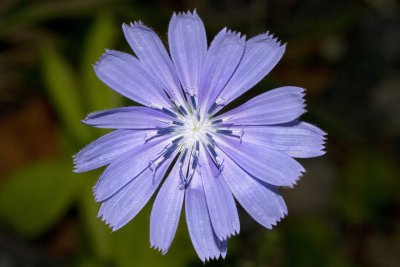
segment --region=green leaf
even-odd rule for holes
[[[76,174],[72,173],[72,165],[67,161],[44,161],[31,165],[9,177],[0,189],[0,214],[3,220],[19,233],[27,237],[36,237],[48,230],[60,220],[70,206],[74,199],[76,191]]]
[[[43,76],[53,105],[65,125],[66,129],[72,133],[75,138],[83,143],[90,139],[90,132],[87,127],[80,122],[84,117],[85,115],[82,109],[80,96],[78,92],[79,89],[73,71],[68,63],[52,45],[46,45],[42,52],[43,66]]]
[[[93,70],[93,66],[99,59],[106,48],[111,48],[114,43],[117,29],[110,14],[105,12],[99,14],[88,34],[83,53],[82,62],[83,87],[87,96],[87,101],[89,105],[89,111],[98,110],[102,110],[118,106],[121,104],[121,97],[98,79]]]

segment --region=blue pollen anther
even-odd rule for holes
[[[222,119],[218,119],[213,121],[210,123],[214,125],[215,124],[217,124],[223,122],[223,120]]]
[[[228,130],[224,129],[221,130],[220,128],[218,131],[217,129],[217,133],[226,134],[230,135],[234,132],[232,130]]]
[[[169,127],[165,128],[161,128],[157,130],[157,134],[162,135],[168,134],[174,132],[175,130],[175,128],[173,127]]]
[[[214,157],[218,156],[217,155],[216,151],[215,150],[212,146],[211,144],[207,144],[207,147],[209,151],[212,155]]]
[[[184,126],[184,123],[177,121],[173,121],[172,124],[180,126]]]
[[[194,172],[190,173],[192,174],[188,176],[190,177],[185,177],[185,175],[183,173],[182,169],[183,169],[181,165],[180,167],[179,173],[180,175],[180,185],[179,189],[182,190],[186,188],[190,183],[193,176]]]
[[[192,105],[195,110],[197,109],[196,99],[195,99],[194,95],[191,95],[190,97]]]
[[[179,106],[179,110],[182,114],[187,115],[188,115],[188,114],[184,107],[183,106]]]
[[[215,101],[210,107],[207,112],[209,114],[210,114],[214,111],[217,106],[217,104]]]
[[[175,118],[179,117],[178,116],[177,114],[170,110],[164,107],[161,109],[162,112]]]

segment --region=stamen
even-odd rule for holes
[[[213,125],[216,124],[223,122],[223,120],[222,119],[219,119],[212,121],[211,125],[212,123]]]
[[[182,126],[184,126],[184,123],[179,121],[172,121],[172,124]]]
[[[149,107],[160,110],[161,112],[163,108],[163,107],[159,105],[154,103],[150,103],[149,106]]]
[[[211,144],[207,144],[207,149],[210,154],[212,159],[217,166],[220,170],[221,171],[223,170],[221,169],[224,162],[224,160],[223,158],[221,163],[221,159],[216,152],[214,148]]]
[[[205,133],[209,140],[209,143],[210,141],[213,145],[215,142],[213,136],[207,132]]]
[[[186,188],[187,188],[187,187],[190,183],[194,174],[194,172],[193,172],[187,177],[184,176],[182,170],[182,168],[180,168],[180,190],[182,190]]]
[[[223,163],[225,162],[223,160],[222,163],[219,165],[217,165],[218,169],[218,173],[213,177],[218,178],[220,176],[224,167]]]
[[[154,178],[156,174],[156,171],[159,166],[165,159],[165,157],[161,156],[154,160],[149,159],[149,167],[151,171],[152,169],[153,177]]]
[[[177,114],[170,110],[164,107],[161,109],[162,112],[175,118],[179,117],[178,116]]]
[[[152,130],[145,133],[144,137],[144,141],[147,142],[152,139],[158,137],[175,132],[176,131],[176,127],[167,127],[165,128],[159,128],[156,130]]]
[[[210,114],[214,111],[217,106],[217,104],[215,101],[210,107],[207,112],[209,114]]]
[[[172,104],[176,107],[177,105],[177,100],[171,96],[163,87],[163,91]],[[176,95],[175,96],[176,98]]]
[[[215,132],[223,134],[232,135],[232,130],[220,129],[219,129]]]
[[[222,124],[232,119],[234,117],[224,117],[226,118],[217,119],[212,121],[211,124],[217,124],[221,123]]]
[[[168,127],[164,128],[160,128],[157,130],[157,134],[162,135],[168,134],[173,132],[177,130],[176,129],[175,127]]]
[[[165,158],[169,158],[174,152],[178,146],[180,144],[176,143],[175,144],[167,149],[163,156]]]
[[[189,185],[192,178],[194,174],[194,172],[192,172],[187,176],[183,173],[183,169],[185,166],[186,165],[188,167],[186,164],[189,164],[189,162],[185,163],[186,161],[186,157],[188,149],[186,149],[183,156],[182,156],[180,163],[179,161],[179,166],[180,184],[180,190],[182,190],[186,188]],[[183,161],[182,159],[183,157],[184,159]]]
[[[198,140],[197,142],[196,140],[195,151],[193,151],[194,148],[192,146],[192,151],[190,153],[189,159],[186,158],[188,154],[189,149],[187,147],[184,151],[179,162],[180,186],[181,190],[187,187],[190,183],[199,165],[199,157],[198,159],[199,152],[198,150],[200,145]],[[186,170],[187,174],[185,176],[184,172],[184,168],[186,164]]]
[[[180,162],[180,163],[184,164],[183,163],[187,155],[188,151],[188,149],[186,148],[183,153],[181,157]]]
[[[213,158],[217,157],[217,154],[215,150],[211,144],[207,144],[208,151],[211,153],[212,157],[215,157]]]
[[[192,166],[191,165],[192,170],[195,170],[198,165],[198,156],[194,155],[195,156],[191,156],[193,157]]]
[[[224,134],[230,136],[235,137],[240,139],[240,142],[242,142],[242,138],[244,134],[244,125],[240,130],[235,129],[235,130],[222,129],[218,129],[216,132],[217,133]]]
[[[172,144],[178,143],[180,141],[184,138],[183,136],[179,136],[179,137],[173,140],[172,139]]]
[[[225,105],[227,101],[225,101],[227,100],[221,97],[218,97],[215,102],[217,105]]]
[[[149,140],[158,136],[159,135],[158,131],[151,131],[147,133],[146,132],[144,138],[145,142],[149,141]]]
[[[180,182],[179,189],[182,190],[186,188],[186,178],[183,173],[182,168],[183,170],[183,166],[182,165],[184,164],[180,164],[179,169]]]
[[[195,95],[191,95],[190,97],[192,106],[195,111],[197,108],[196,100],[194,96]]]
[[[179,106],[179,111],[184,115],[188,115],[188,114],[184,107],[183,106]]]
[[[227,101],[223,98],[222,97],[218,97],[213,104],[212,104],[207,112],[209,114],[210,114],[215,110],[217,106],[224,105],[225,105]]]
[[[217,165],[217,166],[221,167],[223,165],[224,161],[224,160],[223,158],[221,162],[221,157],[217,155],[215,158],[215,162]]]

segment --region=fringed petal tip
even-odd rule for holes
[[[98,59],[96,63],[92,64],[92,68],[93,67],[95,71],[98,70],[98,69],[107,57],[108,56],[117,56],[117,51],[110,49],[104,49],[104,51],[101,55],[99,59]]]
[[[82,170],[76,166],[73,168],[73,172],[76,173],[81,173],[86,171],[87,170]]]
[[[150,247],[155,250],[159,252],[163,255],[165,255],[167,253],[169,248],[161,248],[163,247],[158,246],[150,241]]]
[[[279,224],[277,223],[279,223],[287,216],[287,212],[285,213],[286,212],[282,212],[280,217],[279,218],[275,218],[277,219],[273,222],[269,224],[265,225],[262,225],[266,228],[270,230],[271,230]]]
[[[222,252],[220,252],[216,254],[212,255],[204,256],[199,258],[204,262],[202,263],[206,263],[213,260],[225,259],[226,257],[226,251]]]
[[[288,185],[282,186],[279,187],[291,189],[295,187],[296,185],[297,187],[297,185],[301,179],[304,173],[306,172],[304,168],[303,170],[298,173],[298,175],[292,183]]]
[[[276,47],[286,47],[286,43],[282,43],[282,41],[278,39],[278,38],[274,36],[274,34],[267,31],[266,33],[260,34],[255,37],[259,39],[258,41],[261,41],[266,42],[271,44],[271,46]]]
[[[97,112],[92,112],[88,114],[87,114],[85,118],[81,120],[81,123],[88,125],[89,125],[89,120],[96,115]]]
[[[92,192],[95,202],[100,203],[104,202],[107,199],[105,199],[99,195],[98,188],[98,184],[99,186],[100,178],[93,187],[92,185]],[[103,215],[102,207],[99,212],[99,214],[102,213]]]
[[[124,226],[126,225],[126,223],[122,223],[122,224],[117,221],[118,222],[115,222],[111,221],[109,217],[108,218],[105,209],[104,211],[103,205],[102,205],[98,213],[97,218],[100,218],[112,232],[114,232],[118,230]]]
[[[121,60],[126,60],[130,58],[133,60],[134,60],[138,61],[137,57],[127,53],[115,50],[106,48],[96,63],[94,64],[93,65],[95,71],[103,64],[109,62],[112,57],[117,58]],[[147,27],[143,25],[142,27],[145,28]],[[149,28],[148,28],[149,30],[151,29]]]
[[[233,37],[232,40],[237,40],[239,39],[241,41],[246,41],[246,35],[243,35],[241,32],[232,30],[227,28],[228,27],[223,27],[217,35],[224,35],[225,38],[229,37]]]
[[[224,30],[225,29],[227,36],[232,36],[238,38],[236,39],[241,39],[241,41],[245,41],[246,39],[246,35],[242,35],[242,33],[241,32],[228,29],[225,26]]]
[[[228,241],[230,238],[235,236],[239,234],[240,230],[235,228],[234,230],[222,236],[217,236],[216,234],[216,238],[218,238],[220,242]]]
[[[194,18],[196,19],[200,17],[198,15],[196,9],[195,9],[192,11],[189,10],[185,12],[183,11],[177,12],[173,12],[173,16],[171,17],[188,18]]]
[[[76,173],[80,173],[85,172],[90,170],[92,169],[88,169],[84,167],[85,162],[83,160],[82,162],[81,156],[83,152],[83,150],[82,150],[76,154],[72,156],[73,160],[73,172]]]
[[[92,123],[92,119],[95,119],[103,113],[105,112],[109,112],[111,110],[101,110],[103,111],[99,111],[91,112],[88,114],[86,116],[82,121],[81,119],[81,123],[82,123],[86,125],[93,125]]]
[[[104,51],[96,63],[92,64],[92,66],[96,75],[99,77],[101,71],[101,67],[108,63],[110,61],[109,59],[110,55],[112,57],[118,57],[118,53],[122,53],[117,51],[109,49],[105,49]]]
[[[108,220],[105,216],[102,216],[101,219],[112,232],[114,232],[118,230],[124,226],[125,225],[114,226],[112,222]]]
[[[113,50],[109,49],[105,49],[103,53],[102,53],[97,61],[93,64],[92,63],[92,68],[94,69],[95,73],[101,65],[101,64],[104,59],[109,53],[109,52]]]
[[[296,180],[294,182],[292,187],[296,185],[297,185],[297,184],[303,176],[306,171],[302,165],[300,164],[298,165],[300,168],[298,172],[298,176]]]
[[[93,186],[92,189],[93,195],[95,202],[100,203],[102,202],[102,199],[98,196],[97,191],[97,184]]]
[[[219,240],[222,241],[228,240],[232,237],[239,235],[240,231],[240,229],[235,229],[235,230],[228,234],[227,236],[223,237],[221,237],[223,238]]]
[[[138,20],[136,21],[128,23],[130,24],[126,23],[122,23],[122,29],[125,34],[129,32],[129,31],[133,31],[137,29],[143,30],[151,32],[153,32],[152,28],[145,25],[141,20]]]

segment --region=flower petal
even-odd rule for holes
[[[190,236],[194,247],[199,257],[203,262],[210,259],[218,259],[221,255],[223,259],[226,255],[227,249],[227,240],[221,241],[218,238],[214,233],[207,205],[207,203],[200,175],[196,171],[191,182],[186,189],[185,206],[186,219]]]
[[[259,223],[265,227],[270,229],[287,214],[287,208],[281,195],[275,187],[253,178],[237,165],[234,161],[227,157],[224,161],[224,167],[222,171],[223,177],[237,200],[246,211]]]
[[[142,104],[148,106],[155,104],[161,105],[167,107],[171,106],[170,102],[159,85],[147,71],[139,60],[132,56],[126,53],[111,50],[107,50],[94,67],[95,73],[104,83],[117,92],[126,97],[134,101]]]
[[[228,82],[234,72],[240,61],[245,47],[245,37],[240,37],[239,33],[228,31],[224,27],[216,36],[212,42],[206,56],[201,77],[199,97],[199,102],[204,108],[206,113],[210,107],[210,103],[213,103],[218,95]]]
[[[296,160],[282,153],[266,147],[245,142],[229,137],[216,137],[218,147],[226,154],[221,156],[224,160],[229,157],[244,170],[251,175],[256,178],[276,186],[293,186],[305,170]]]
[[[169,158],[159,166],[155,173],[149,166],[135,179],[130,182],[114,195],[102,203],[99,214],[106,223],[109,224],[113,231],[117,230],[122,227],[135,217],[146,204],[158,187],[174,157],[174,156]]]
[[[219,96],[222,99],[224,99],[226,104],[232,101],[250,89],[268,74],[280,60],[285,50],[285,45],[281,45],[271,34],[261,34],[248,40],[246,44],[244,53],[240,63],[229,82]],[[222,108],[221,106],[215,112]]]
[[[307,158],[319,156],[325,154],[324,148],[325,138],[325,133],[318,128],[306,122],[294,121],[290,123],[270,126],[248,126],[243,128],[235,126],[231,128],[239,128],[238,131],[243,130],[242,140],[245,142],[251,143],[267,147],[284,153],[292,157],[299,158]]]
[[[305,112],[305,106],[303,97],[304,95],[304,89],[297,87],[288,86],[271,90],[267,92],[257,96],[240,106],[219,116],[218,119],[224,120],[226,124],[245,125],[270,125],[284,123],[292,121],[296,119]]]
[[[150,165],[152,160],[158,159],[162,150],[171,142],[171,139],[161,138],[163,139],[157,139],[146,143],[133,149],[122,155],[111,163],[104,171],[100,177],[96,185],[93,189],[96,201],[99,202],[106,200],[127,184],[134,179]]]
[[[125,107],[113,109],[92,113],[87,116],[82,122],[89,125],[100,128],[127,129],[154,129],[168,126],[168,123],[172,122],[173,118],[162,112],[158,110],[152,108],[140,106],[133,106],[129,107]]]
[[[220,240],[224,240],[239,232],[240,226],[236,205],[234,199],[219,170],[204,148],[200,150],[200,173],[203,185],[210,217],[215,233]]]
[[[168,32],[168,39],[171,56],[179,77],[184,90],[194,91],[192,92],[197,95],[199,87],[200,77],[201,71],[207,50],[207,41],[204,26],[202,21],[195,11],[192,13],[189,12],[185,13],[174,14],[171,19]]]
[[[164,254],[167,252],[174,238],[178,225],[185,193],[185,190],[181,189],[180,190],[179,168],[179,164],[175,164],[172,170],[162,186],[155,200],[151,214],[150,225],[150,242],[151,246],[157,248]]]
[[[116,130],[101,137],[88,145],[74,156],[75,172],[83,172],[95,169],[111,163],[115,159],[126,152],[145,143],[146,131],[124,130]]]
[[[168,93],[172,98],[178,101],[181,105],[184,103],[184,99],[177,74],[173,64],[163,44],[157,34],[150,28],[144,25],[140,22],[136,22],[129,25],[123,23],[123,31],[128,42],[137,56],[157,81]]]

